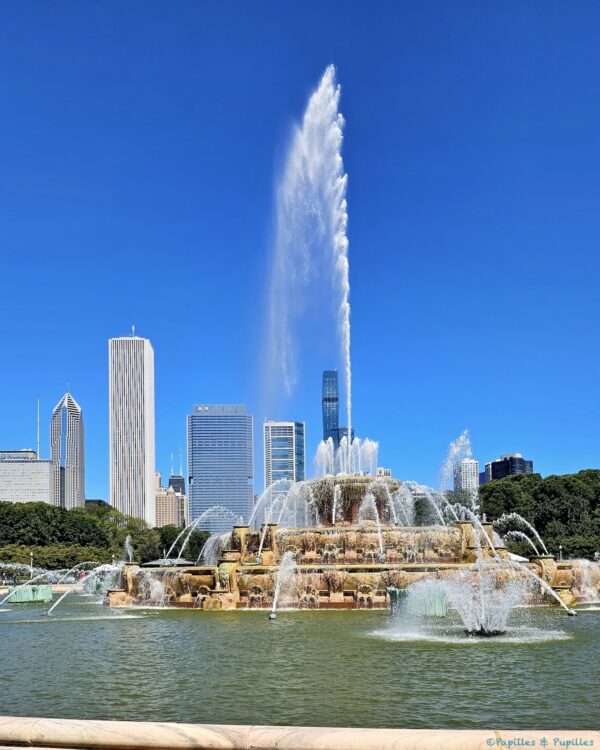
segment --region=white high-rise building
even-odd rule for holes
[[[264,483],[265,489],[278,480],[289,480],[293,482],[303,481],[305,477],[305,424],[301,422],[275,421],[265,420],[264,425]]]
[[[454,492],[467,492],[475,496],[479,487],[479,464],[477,460],[466,458],[458,462],[454,471]]]
[[[84,428],[81,408],[68,391],[55,407],[52,413],[50,428],[51,474],[51,499],[55,505],[68,509],[85,506],[84,479]]]
[[[135,336],[133,332],[131,337],[114,338],[109,340],[109,402],[110,504],[121,512],[144,520],[151,526],[155,526],[155,420],[154,397],[154,353],[150,340]]]

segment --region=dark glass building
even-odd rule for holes
[[[487,463],[485,469],[485,482],[504,478],[510,476],[522,474],[529,474],[533,473],[533,461],[524,459],[522,455],[518,453],[509,454],[503,455],[497,460]]]
[[[338,445],[344,437],[348,438],[348,427],[339,427],[336,431],[337,437],[333,441]],[[351,435],[350,442],[354,441],[355,436],[354,427],[351,430]]]
[[[338,377],[337,370],[325,370],[323,373],[322,386],[322,405],[323,427],[323,441],[331,437],[335,445],[339,445],[339,436],[338,432],[339,424],[339,400]]]
[[[185,478],[181,475],[171,475],[169,478],[169,482],[168,486],[174,490],[178,493],[185,495]]]

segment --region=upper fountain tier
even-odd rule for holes
[[[367,493],[372,493],[378,510],[378,515],[382,522],[395,523],[398,511],[396,507],[397,500],[395,496],[401,489],[401,481],[390,477],[377,477],[355,474],[357,475],[341,475],[309,480],[306,484],[309,501],[316,507],[320,523],[326,526],[330,526],[334,524],[356,524],[359,520],[359,509]]]

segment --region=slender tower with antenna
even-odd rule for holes
[[[37,398],[37,422],[36,437],[36,441],[37,459],[40,460],[40,398],[38,393]]]
[[[169,478],[169,486],[182,495],[185,495],[185,480],[183,476],[181,463],[181,447],[180,449],[180,463],[179,474],[174,474],[174,466],[173,453],[171,453],[171,474]]]

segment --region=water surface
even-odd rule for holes
[[[481,641],[466,638],[457,622],[436,620],[426,630],[393,621],[386,612],[347,611],[281,612],[277,620],[269,623],[266,612],[203,612],[168,610],[109,610],[91,598],[68,597],[50,618],[39,605],[18,605],[0,613],[1,664],[0,685],[2,715],[229,723],[404,727],[476,727],[596,729],[600,722],[598,678],[600,611],[588,611],[573,619],[552,608],[516,610],[506,637]]]

